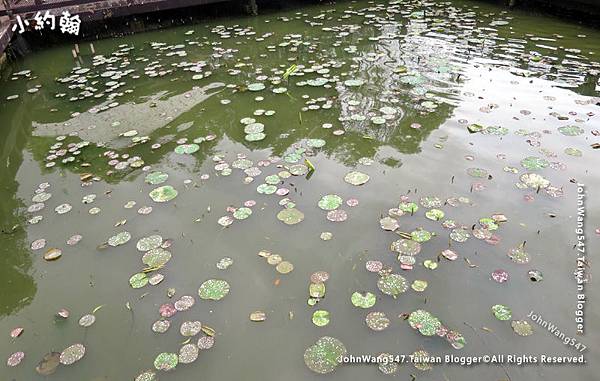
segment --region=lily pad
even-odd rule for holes
[[[320,327],[325,326],[330,323],[329,313],[328,311],[322,310],[318,310],[313,313],[312,320],[313,324]]]
[[[149,281],[148,277],[146,273],[140,272],[142,273],[137,273],[131,276],[129,280],[129,284],[130,284],[132,288],[136,289],[141,288],[147,285]]]
[[[162,186],[155,189],[150,192],[149,195],[152,200],[156,202],[162,203],[163,202],[167,202],[173,199],[178,195],[178,191],[170,185]]]
[[[376,297],[373,293],[367,292],[354,292],[351,297],[351,301],[354,306],[359,307],[365,309],[370,308],[374,306],[376,302]]]
[[[521,166],[530,171],[537,170],[545,168],[549,165],[549,162],[545,159],[533,156],[530,156],[525,158],[520,162]]]
[[[421,247],[420,243],[412,240],[404,239],[399,239],[401,240],[394,241],[391,245],[390,249],[401,254],[406,255],[412,256],[417,255],[421,251]]]
[[[36,372],[43,376],[47,376],[53,374],[56,370],[60,364],[60,359],[61,353],[57,352],[50,352],[45,354],[41,361],[40,361],[36,367]]]
[[[83,327],[89,327],[94,324],[94,323],[96,319],[95,315],[91,314],[85,314],[87,315],[83,315],[79,320],[79,325]]]
[[[113,236],[108,239],[108,243],[110,246],[115,247],[122,245],[128,242],[131,238],[131,234],[127,231],[123,231]]]
[[[385,329],[390,325],[390,321],[387,317],[383,312],[375,311],[368,313],[365,319],[367,326],[371,329],[375,331],[381,331]]]
[[[330,211],[336,209],[343,203],[343,199],[339,196],[334,194],[329,194],[324,196],[319,200],[318,205],[321,209]]]
[[[295,208],[287,208],[280,211],[277,215],[277,219],[288,225],[293,225],[298,223],[304,220],[304,214]]]
[[[498,304],[491,307],[492,312],[497,319],[503,321],[509,320],[513,317],[512,316],[511,310],[507,307],[503,305],[499,304]]]
[[[385,294],[395,297],[400,294],[405,292],[408,288],[408,284],[405,278],[398,274],[390,274],[382,276],[378,281],[377,285],[380,291]]]
[[[198,346],[194,344],[189,343],[184,345],[180,348],[178,359],[178,362],[182,364],[188,364],[193,363],[197,359],[199,354],[199,350]]]
[[[520,335],[521,336],[529,336],[533,334],[533,329],[532,327],[527,321],[523,320],[516,320],[511,322],[511,326],[516,334]]]
[[[24,358],[25,357],[25,353],[21,351],[20,351],[13,353],[8,357],[7,362],[7,366],[12,367],[14,367],[20,364]]]
[[[411,313],[408,318],[409,325],[414,329],[418,329],[421,334],[425,336],[431,336],[435,335],[438,330],[442,325],[440,321],[434,316],[430,313],[424,310],[416,310]]]
[[[70,365],[80,360],[84,357],[86,349],[84,345],[80,344],[74,344],[64,349],[60,356],[59,360],[61,364],[66,365]]]
[[[309,295],[314,298],[323,298],[325,294],[326,290],[326,287],[324,283],[318,282],[320,283],[311,283],[309,286]]]
[[[155,171],[148,174],[147,174],[145,178],[145,182],[149,184],[156,185],[163,183],[167,180],[169,176],[165,173],[160,171]]]
[[[181,324],[180,328],[180,332],[182,336],[187,337],[192,337],[196,335],[201,332],[202,324],[200,321],[186,321]]]
[[[242,220],[247,218],[252,214],[252,210],[249,208],[245,207],[241,207],[237,209],[236,209],[234,213],[233,212],[233,217],[238,220]]]
[[[175,368],[179,362],[178,355],[174,353],[163,352],[156,357],[154,361],[154,367],[158,370],[169,371]]]
[[[230,286],[225,280],[215,279],[211,279],[204,282],[200,287],[198,291],[200,298],[208,300],[213,300],[217,301],[221,299],[228,294],[230,290]]]
[[[146,252],[150,250],[158,248],[162,244],[163,240],[163,238],[159,235],[152,235],[150,236],[141,238],[137,243],[136,246],[137,250],[141,251],[142,252]]]
[[[370,178],[367,174],[357,171],[351,171],[344,177],[344,181],[348,183],[353,185],[358,186],[362,185],[368,182]]]
[[[324,336],[319,339],[314,345],[307,348],[304,354],[304,360],[307,367],[313,371],[320,374],[325,374],[333,372],[340,363],[340,357],[346,354],[347,351],[343,343],[337,339],[332,337]]]

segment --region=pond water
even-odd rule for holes
[[[599,243],[599,151],[592,144],[600,142],[599,72],[600,32],[540,15],[506,11],[503,8],[473,2],[342,2],[336,5],[309,6],[254,17],[216,18],[196,24],[94,42],[96,55],[84,44],[76,61],[68,44],[33,53],[5,72],[0,87],[2,216],[0,277],[0,358],[24,359],[16,367],[0,366],[0,380],[133,380],[146,369],[153,369],[160,352],[177,354],[186,345],[183,363],[193,358],[200,342],[205,347],[192,364],[179,363],[173,371],[155,370],[161,380],[386,379],[383,369],[401,380],[593,380],[600,371],[597,290],[586,287],[585,335],[575,337],[577,183],[586,184],[586,230],[588,251]],[[527,316],[532,310],[587,346],[585,366],[437,365],[422,371],[410,364],[378,368],[377,365],[337,365],[330,358],[341,348],[313,347],[321,336],[339,339],[349,354],[409,354],[422,349],[431,355],[474,355],[488,353],[579,355]],[[159,356],[156,366],[172,366],[176,355]],[[512,309],[512,318],[491,312],[497,304]],[[439,319],[412,313],[424,309]],[[64,319],[56,316],[62,308],[70,314]],[[39,368],[46,353],[57,352]],[[202,322],[204,330],[183,322]]]

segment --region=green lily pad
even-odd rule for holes
[[[350,171],[344,178],[345,182],[346,182],[353,185],[358,186],[362,185],[369,181],[370,178],[369,175],[363,173],[358,171]]]
[[[414,329],[418,329],[421,334],[425,336],[431,336],[435,335],[438,330],[442,325],[440,321],[434,316],[430,313],[424,310],[416,310],[411,313],[408,318],[408,322],[410,326]]]
[[[175,148],[174,152],[178,154],[192,154],[198,151],[200,147],[199,146],[198,144],[193,143],[191,144],[185,144],[179,145]]]
[[[343,199],[339,196],[334,194],[329,194],[324,196],[319,200],[318,204],[319,208],[320,208],[324,210],[332,210],[336,209],[343,203]]]
[[[428,286],[428,282],[424,280],[416,280],[411,284],[411,288],[415,291],[419,292],[423,292],[427,287]]]
[[[173,199],[178,195],[178,191],[170,185],[162,186],[155,189],[150,192],[149,195],[152,200],[156,202],[165,202],[169,201]]]
[[[521,247],[517,247],[515,248],[511,248],[508,253],[509,258],[514,262],[520,264],[525,264],[529,262],[530,260],[529,254]]]
[[[487,170],[480,168],[468,168],[467,171],[468,174],[473,177],[480,178],[487,178],[489,174],[488,174]]]
[[[445,215],[443,211],[438,209],[432,209],[428,211],[427,211],[425,215],[428,219],[435,221],[438,221],[442,219]]]
[[[313,324],[320,327],[325,326],[330,323],[329,312],[325,310],[318,310],[313,313],[312,320]]]
[[[129,280],[129,284],[130,284],[132,288],[136,289],[141,288],[147,285],[149,281],[149,280],[146,273],[140,272],[142,273],[137,273],[131,276]]]
[[[250,142],[259,141],[260,141],[266,138],[266,134],[261,132],[259,133],[252,133],[248,134],[245,136],[245,140]]]
[[[346,354],[347,351],[343,343],[339,340],[333,337],[323,336],[315,344],[306,349],[304,353],[304,360],[307,367],[313,371],[320,374],[325,374],[333,372],[340,363],[340,357]]]
[[[246,125],[244,128],[244,133],[248,134],[252,134],[263,133],[264,129],[264,124],[260,123],[253,123]]]
[[[144,371],[137,376],[134,381],[159,381],[155,372],[151,370],[147,370],[145,371]]]
[[[280,211],[277,215],[277,219],[288,225],[293,225],[298,223],[304,220],[304,214],[295,208],[287,208]]]
[[[265,194],[267,195],[275,193],[277,191],[277,187],[273,185],[265,184],[260,184],[256,189],[259,194]]]
[[[168,262],[172,258],[172,254],[168,251],[159,247],[146,252],[142,257],[142,263],[150,267],[155,267],[162,266]]]
[[[308,139],[306,143],[307,147],[314,148],[320,148],[326,145],[326,141],[322,139]]]
[[[542,158],[537,157],[533,156],[530,156],[525,158],[520,162],[521,166],[530,171],[542,169],[548,167],[549,163],[548,161]]]
[[[359,307],[364,309],[373,307],[376,302],[376,297],[373,293],[367,292],[354,292],[351,297],[351,301],[354,306]]]
[[[141,251],[142,252],[146,252],[150,250],[155,249],[161,246],[163,239],[160,235],[152,235],[150,236],[141,238],[137,243],[136,246],[137,250]]]
[[[572,125],[567,125],[569,126],[563,126],[558,128],[558,131],[562,134],[566,136],[575,136],[580,135],[584,133],[584,131],[581,127]]]
[[[511,310],[507,307],[503,305],[499,304],[498,304],[491,307],[492,312],[497,319],[503,321],[509,320],[513,317],[512,316]]]
[[[158,370],[169,371],[173,369],[177,366],[179,360],[177,354],[171,353],[163,352],[156,357],[154,361],[154,367]]]
[[[432,233],[428,231],[421,228],[420,228],[410,233],[412,240],[417,242],[420,243],[428,241],[433,237],[434,233]]]
[[[414,214],[419,208],[417,204],[413,202],[402,202],[398,205],[398,209],[405,213],[409,213]]]
[[[531,173],[525,173],[520,176],[520,181],[528,187],[536,189],[539,188],[546,188],[550,185],[550,181],[546,179],[542,176],[537,174]]]
[[[235,219],[242,220],[247,218],[252,214],[252,210],[249,208],[245,207],[241,207],[241,208],[236,209],[234,213],[233,212],[233,216]]]
[[[210,300],[220,300],[229,293],[230,287],[228,283],[224,280],[215,279],[211,279],[204,282],[200,287],[198,291],[200,298]]]
[[[470,235],[467,230],[466,230],[462,228],[457,228],[452,230],[450,234],[450,238],[455,241],[461,243],[467,241],[470,236]]]
[[[108,239],[108,244],[113,247],[119,246],[124,244],[128,242],[131,238],[131,234],[127,231],[123,231],[113,236]]]
[[[147,174],[145,178],[145,182],[149,184],[156,185],[163,183],[167,180],[169,176],[165,173],[160,171],[155,171],[148,174]]]
[[[385,294],[395,297],[400,294],[405,292],[408,288],[408,284],[406,279],[402,276],[398,274],[389,274],[383,276],[378,280],[377,285],[380,291]]]
[[[533,334],[533,329],[532,327],[527,321],[523,320],[516,320],[511,322],[511,326],[516,334],[520,335],[521,336],[529,336]]]
[[[324,283],[311,283],[309,286],[309,295],[314,298],[323,298],[325,294],[326,290],[326,287]]]
[[[400,254],[412,256],[417,255],[421,251],[421,247],[420,243],[412,240],[404,239],[399,239],[401,240],[394,241],[391,245],[390,249]]]

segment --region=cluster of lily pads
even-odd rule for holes
[[[407,319],[409,325],[420,333],[425,336],[432,336],[436,335],[445,338],[448,343],[455,349],[461,349],[465,346],[466,342],[463,336],[460,332],[448,328],[436,317],[427,311],[419,309],[410,313]]]
[[[272,266],[275,266],[276,271],[281,274],[287,274],[293,271],[294,267],[292,263],[288,261],[283,259],[282,255],[272,253],[266,250],[261,250],[258,254],[259,257],[265,258],[267,263]]]

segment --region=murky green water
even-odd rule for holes
[[[130,380],[152,365],[159,352],[177,353],[187,339],[178,332],[183,321],[200,321],[216,331],[214,348],[201,351],[197,361],[160,374],[160,380],[386,379],[375,365],[343,365],[327,376],[318,376],[304,365],[304,351],[324,335],[342,340],[349,354],[409,354],[421,349],[432,355],[497,353],[534,354],[580,354],[525,317],[533,309],[569,336],[575,336],[576,181],[587,185],[587,250],[594,251],[600,219],[598,152],[590,146],[599,141],[598,72],[600,32],[538,15],[518,13],[469,2],[395,2],[376,4],[363,1],[310,7],[251,18],[219,19],[196,25],[95,42],[96,58],[84,44],[80,61],[74,62],[68,45],[31,54],[4,75],[0,88],[2,199],[0,330],[0,358],[22,350],[26,356],[17,367],[0,366],[1,380],[42,380],[34,368],[45,354],[82,342],[86,355],[73,365],[61,365],[47,380]],[[565,380],[595,380],[599,371],[597,293],[588,282],[585,335],[576,337],[587,346],[587,366],[437,366],[426,372],[404,364],[394,373],[398,379],[449,380]],[[170,261],[147,275],[165,275],[158,285],[132,289],[128,278],[146,268],[135,242],[154,233],[173,240]],[[468,344],[461,350],[453,349],[444,338],[422,336],[398,315],[419,309],[430,311],[449,328],[460,331]],[[378,290],[379,275],[365,270],[366,261],[382,261],[386,271],[429,283],[424,292],[409,289],[394,299]],[[436,235],[422,245],[412,270],[402,270],[390,244],[420,227]],[[191,294],[196,305],[169,318],[170,330],[155,334],[150,327],[160,318],[159,306]],[[489,309],[497,303],[512,308],[512,319],[529,321],[534,334],[522,338],[513,332],[510,321],[498,321]],[[231,291],[220,301],[200,300],[197,288],[210,278],[227,280]],[[307,306],[311,273],[321,270],[330,273],[325,296],[314,307]],[[382,230],[380,220],[403,201],[420,205],[415,214],[390,212],[399,225],[395,232]],[[294,264],[293,272],[281,274],[258,254],[265,249]],[[385,312],[391,324],[383,332],[371,331],[364,320],[371,311]],[[356,291],[370,291],[378,297],[375,306],[364,310],[353,306],[349,298]],[[151,200],[149,191],[167,184],[178,190],[177,198],[161,204]],[[285,225],[276,216],[294,203],[305,219],[296,225]],[[334,213],[320,209],[317,202],[326,194],[338,194],[344,201]],[[248,141],[244,128],[259,131],[262,127],[239,122],[249,117],[264,125],[264,140]],[[371,177],[367,183],[356,187],[343,180],[354,169]],[[319,328],[310,321],[315,310],[329,311],[330,324]],[[165,184],[145,184],[145,176],[154,170],[169,174]],[[102,244],[123,230],[131,234],[129,242],[116,247]],[[84,329],[77,320],[97,307],[95,324]],[[528,258],[512,260],[506,253],[524,243]],[[256,189],[267,180],[280,190],[274,194],[259,194]],[[499,284],[489,275],[499,268],[509,273],[509,281]],[[181,144],[198,144],[198,150],[190,155],[173,152]],[[63,255],[53,262],[43,258],[50,248],[59,248]],[[251,322],[248,315],[257,309],[266,313],[265,322]],[[504,214],[508,222],[487,224],[478,220]],[[221,258],[232,257],[233,265],[223,271],[216,266]],[[528,270],[542,271],[543,281],[531,282]],[[458,254],[454,262],[439,255],[446,248]],[[66,321],[54,316],[61,307],[71,311]],[[65,242],[76,233],[84,237],[73,246]],[[240,209],[247,200],[255,200],[248,218],[246,209]],[[14,340],[8,333],[17,326],[25,328]],[[73,207],[62,215],[54,210],[64,203]],[[427,259],[439,264],[435,271],[422,265]],[[306,176],[305,158],[317,169]],[[293,63],[298,66],[286,80],[283,75]],[[153,207],[149,215],[137,212],[143,206]],[[322,232],[331,232],[333,239],[320,239]]]

